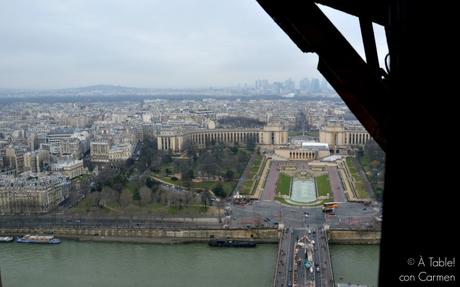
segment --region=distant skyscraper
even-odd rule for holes
[[[310,80],[307,78],[303,78],[305,79],[300,80],[299,85],[300,90],[303,91],[310,91]]]
[[[273,84],[273,88],[274,92],[279,94],[280,93],[281,93],[282,88],[282,84],[279,82],[274,82]]]
[[[320,92],[320,84],[319,79],[315,78],[313,78],[311,82],[311,92]]]
[[[284,86],[285,90],[288,91],[293,91],[295,88],[295,84],[293,80],[291,79],[289,79],[285,81]]]
[[[255,85],[255,87],[257,90],[266,89],[268,88],[268,80],[262,79],[260,80],[256,80]]]

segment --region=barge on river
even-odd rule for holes
[[[216,247],[256,247],[256,243],[253,239],[249,240],[242,240],[226,239],[210,238],[208,242],[209,246]]]
[[[57,244],[61,243],[61,240],[57,238],[56,238],[52,235],[25,235],[22,237],[18,237],[16,241],[16,242],[21,243],[30,243],[49,244]]]

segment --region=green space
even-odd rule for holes
[[[292,130],[288,131],[288,135],[289,137],[298,136],[302,136],[304,133],[301,131],[290,131]]]
[[[288,136],[290,137],[297,136],[301,136],[305,135],[306,136],[317,138],[319,137],[319,131],[304,131],[306,132],[300,131],[288,131]]]
[[[228,194],[232,192],[236,184],[236,181],[230,181],[232,182],[226,181],[221,181],[223,182],[217,181],[204,181],[202,182],[193,182],[192,184],[192,188],[196,188],[212,190],[218,186],[219,184],[222,185],[223,188],[225,193]]]
[[[329,196],[331,189],[328,175],[327,174],[314,178],[316,179],[316,183],[318,190],[319,196]]]
[[[252,187],[254,186],[254,182],[258,180],[257,179],[258,172],[263,161],[263,156],[258,152],[256,152],[254,160],[252,161],[247,174],[243,183],[240,189],[240,194],[245,195],[249,195],[253,193],[253,191]]]
[[[188,188],[199,188],[212,190],[221,185],[223,192],[222,197],[229,195],[237,184],[237,180],[241,175],[250,157],[250,153],[247,149],[236,146],[231,147],[218,143],[213,143],[204,150],[198,150],[193,147],[187,147],[187,158],[171,158],[170,162],[165,162],[154,174],[154,176],[171,184],[182,186]],[[194,182],[194,179],[200,179],[202,182]]]
[[[278,194],[289,196],[291,181],[292,181],[292,177],[286,174],[282,173],[280,173],[278,178],[276,190]]]
[[[237,183],[236,179],[229,181],[207,181],[195,182],[191,182],[190,188],[195,189],[199,189],[212,190],[218,186],[219,184],[223,186],[224,191],[226,194],[230,194],[233,190]],[[188,188],[185,184],[183,180],[176,179],[174,180],[169,177],[164,176],[160,176],[156,174],[151,174],[155,177],[170,184],[186,188]]]
[[[354,178],[356,195],[359,198],[368,198],[369,196],[365,189],[364,185],[364,181],[361,176],[360,176],[354,163],[352,158],[348,157],[346,160],[348,167],[349,170],[353,178]]]
[[[258,154],[257,154],[253,162],[248,174],[247,178],[250,179],[254,179],[254,178],[257,174],[259,169],[262,162],[262,155]]]
[[[323,206],[324,203],[332,201],[330,200],[332,199],[327,199],[320,201],[321,202],[316,201],[312,203],[305,204],[305,203],[293,201],[292,199],[281,197],[283,196],[275,196],[274,200],[275,200],[286,205],[295,206],[301,206],[314,207]]]
[[[376,198],[376,199],[381,200],[383,196],[384,179],[385,161],[385,153],[378,145],[374,140],[370,140],[362,149],[358,150],[356,156],[366,175],[371,185]]]
[[[144,139],[139,160],[129,160],[120,164],[115,168],[91,166],[91,170],[97,169],[97,176],[82,178],[80,190],[87,192],[85,198],[67,212],[69,213],[116,214],[148,214],[153,213],[170,214],[174,213],[189,214],[203,213],[212,203],[210,189],[216,196],[224,198],[232,192],[250,157],[251,151],[237,146],[231,147],[216,143],[210,145],[204,150],[200,150],[190,147],[186,150],[186,156],[174,157],[169,151],[156,150],[156,142],[152,139]],[[159,184],[153,177],[158,178],[170,184],[185,187],[189,191],[177,192],[161,189]]]
[[[307,130],[306,135],[312,137],[319,138],[319,131],[317,130],[313,131],[308,131]]]
[[[266,178],[262,179],[262,176],[264,169],[270,169],[270,166],[271,162],[269,160],[262,158],[262,162],[260,168],[260,173],[256,180],[255,185],[255,187],[259,186],[261,180],[266,180]],[[263,184],[262,187],[263,189]]]
[[[359,161],[361,165],[365,171],[369,171],[369,161],[370,163],[369,158],[370,157],[366,154],[365,154],[357,159],[359,160]]]
[[[159,202],[153,202],[143,205],[137,204],[133,202],[127,205],[123,205],[118,202],[108,202],[103,204],[99,203],[99,205],[95,204],[95,200],[98,196],[98,194],[94,193],[84,199],[75,207],[70,210],[70,213],[84,215],[82,214],[114,215],[112,216],[133,214],[144,215],[150,214],[163,215],[173,215],[177,214],[186,215],[198,215],[206,213],[208,208],[206,204],[192,204],[180,206],[176,205],[169,205]]]
[[[245,180],[241,187],[240,192],[240,194],[244,195],[248,195],[252,194],[252,188],[254,181],[255,180]]]

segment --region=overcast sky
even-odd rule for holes
[[[296,81],[305,77],[321,77],[316,69],[317,57],[313,54],[303,54],[254,0],[64,0],[0,0],[0,88],[56,88],[75,87],[99,84],[160,88],[185,88],[231,86],[244,83],[253,84],[256,79],[267,79],[271,81],[283,81],[290,78]],[[358,22],[350,16],[328,10],[328,14],[354,46],[362,53]],[[377,39],[380,53],[385,54],[385,42],[381,29],[377,29]]]

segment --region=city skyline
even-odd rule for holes
[[[19,1],[5,4],[0,13],[0,34],[3,44],[0,48],[3,57],[0,61],[0,88],[53,89],[88,86],[102,84],[146,88],[202,88],[212,86],[226,87],[253,82],[258,79],[277,80],[291,78],[296,82],[305,77],[321,78],[316,69],[317,57],[313,54],[303,54],[289,39],[255,1],[235,1],[231,3],[208,1],[169,1],[165,3],[157,1],[138,1],[135,6],[126,1],[92,3],[84,1],[73,1],[62,3],[56,1],[30,2]],[[359,30],[351,28],[355,23],[337,12],[324,10],[335,20],[346,24],[343,32],[354,46],[360,42]],[[380,34],[376,30],[377,40],[381,39]]]
[[[19,91],[28,92],[38,91],[47,92],[56,92],[68,90],[91,89],[109,89],[113,90],[120,89],[129,90],[152,91],[171,90],[184,91],[188,90],[192,91],[196,90],[219,89],[232,89],[230,90],[247,89],[260,90],[268,87],[279,86],[283,87],[284,86],[293,91],[307,91],[318,92],[322,90],[332,91],[332,88],[328,82],[321,75],[318,77],[304,77],[295,81],[291,78],[271,80],[261,78],[257,78],[253,81],[248,81],[241,83],[235,83],[234,85],[222,86],[212,85],[204,87],[189,87],[177,88],[173,87],[155,88],[147,88],[141,87],[99,83],[93,85],[77,86],[57,88],[8,88],[0,87],[0,96],[2,96],[1,92],[21,92]]]

